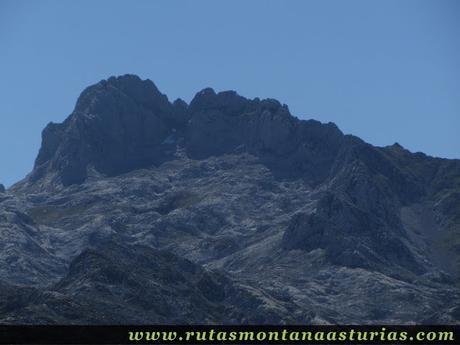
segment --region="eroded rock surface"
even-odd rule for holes
[[[189,105],[180,99],[171,103],[151,81],[129,75],[110,78],[84,90],[73,112],[62,124],[49,124],[43,132],[42,146],[30,175],[0,195],[0,323],[413,323],[458,323],[460,267],[460,162],[411,153],[400,146],[374,147],[353,136],[343,134],[335,125],[297,119],[277,100],[246,99],[233,91],[217,92],[209,88],[200,91]]]

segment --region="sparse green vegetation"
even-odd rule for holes
[[[78,205],[66,207],[58,206],[41,206],[32,208],[27,211],[27,213],[37,224],[50,225],[64,218],[74,216],[84,212],[91,208],[92,204],[87,204],[85,205]]]

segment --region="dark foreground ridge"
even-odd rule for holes
[[[246,99],[232,90],[218,93],[208,88],[199,92],[189,104],[179,99],[171,103],[151,81],[128,75],[110,78],[83,90],[71,115],[61,124],[50,123],[42,133],[42,145],[31,174],[5,192],[0,189],[0,323],[264,323],[460,323],[460,161],[436,158],[408,151],[397,144],[383,148],[371,146],[355,136],[345,135],[333,124],[292,117],[287,106],[275,100]]]

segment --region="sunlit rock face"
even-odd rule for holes
[[[298,119],[276,100],[247,99],[232,91],[217,92],[210,88],[200,90],[189,104],[180,99],[170,102],[151,81],[131,75],[109,78],[85,89],[69,117],[61,124],[50,123],[42,132],[42,145],[31,174],[6,191],[0,187],[0,323],[306,323],[458,323],[460,267],[460,162],[411,153],[397,144],[382,148],[373,146],[356,137],[343,134],[334,124]]]

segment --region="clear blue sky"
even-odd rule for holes
[[[40,131],[49,121],[60,122],[71,113],[78,95],[86,86],[113,75],[132,73],[152,80],[171,100],[180,97],[189,101],[198,90],[210,86],[217,90],[233,89],[248,97],[273,97],[289,105],[292,113],[301,118],[314,118],[324,122],[333,121],[346,133],[352,133],[375,145],[386,145],[398,142],[408,149],[443,157],[460,158],[460,1],[431,0],[339,1],[234,1],[0,1],[0,182],[9,185],[25,176],[31,169],[40,144]]]

